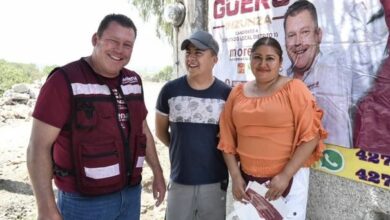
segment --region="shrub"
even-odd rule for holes
[[[11,63],[4,60],[0,60],[0,94],[1,96],[4,92],[12,87],[12,85],[19,83],[31,83],[33,80],[38,79],[44,75],[39,71],[39,70],[36,65],[32,64]]]
[[[158,82],[171,80],[173,77],[173,67],[171,66],[167,66],[165,67],[152,77],[152,81]]]

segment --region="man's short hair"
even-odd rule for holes
[[[286,27],[286,20],[288,16],[294,16],[301,12],[305,10],[309,11],[315,24],[316,28],[318,28],[318,23],[317,12],[315,6],[310,2],[306,0],[298,0],[288,7],[288,8],[284,16],[284,30]]]
[[[194,33],[189,37],[190,38],[184,40],[181,45],[181,50],[185,50],[190,45],[188,44],[192,44],[197,48],[201,50],[211,49],[215,55],[217,55],[219,51],[219,47],[217,42],[215,40],[211,34],[205,31],[198,31]]]
[[[110,15],[106,15],[101,22],[98,28],[97,33],[97,34],[100,38],[105,30],[106,30],[110,23],[114,21],[120,24],[121,26],[133,29],[135,34],[135,38],[137,35],[137,29],[135,25],[132,20],[128,17],[122,14],[108,14]]]

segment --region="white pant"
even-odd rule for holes
[[[308,196],[310,169],[308,168],[300,168],[294,176],[292,185],[289,193],[285,199],[288,212],[286,219],[293,220],[306,220],[306,211]]]

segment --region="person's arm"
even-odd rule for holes
[[[217,148],[222,151],[225,163],[227,167],[232,180],[232,190],[233,198],[238,201],[246,202],[242,200],[246,200],[249,201],[249,198],[245,191],[246,189],[246,184],[242,176],[236,156],[237,152],[236,150],[237,144],[237,133],[236,128],[233,122],[233,118],[232,113],[234,106],[235,100],[237,96],[238,92],[239,85],[232,90],[227,100],[221,113],[219,124],[220,130],[220,139]]]
[[[227,166],[232,179],[232,191],[234,199],[238,201],[244,202],[243,199],[249,201],[249,198],[245,192],[246,186],[246,184],[241,174],[238,164],[238,162],[234,154],[223,153],[223,155],[225,162]]]
[[[146,136],[147,140],[146,147],[146,160],[150,167],[153,173],[153,197],[157,200],[156,202],[156,206],[158,206],[163,202],[165,195],[166,190],[166,186],[164,178],[162,169],[160,165],[156,150],[155,142],[148,126],[146,120],[144,120],[143,125],[143,132]]]
[[[34,118],[32,124],[32,129],[29,144],[27,150],[27,166],[34,193],[36,200],[38,211],[37,219],[62,219],[55,203],[55,198],[52,186],[52,179],[53,171],[52,167],[51,148],[60,131],[60,129],[45,123]]]
[[[155,123],[156,135],[163,144],[169,147],[170,143],[169,121],[169,120],[168,116],[164,115],[160,114],[162,113],[157,112],[155,118]]]
[[[302,144],[297,147],[292,157],[281,172],[274,177],[273,177],[268,186],[269,188],[264,198],[271,200],[275,200],[280,197],[287,187],[291,179],[295,174],[304,164],[306,160],[310,157],[317,145],[320,138],[317,136],[311,140],[307,142],[303,142]]]

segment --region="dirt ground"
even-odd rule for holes
[[[31,128],[31,118],[27,120],[17,120],[4,124],[0,125],[0,219],[8,220],[21,219],[36,219],[36,208],[35,201],[30,183],[26,166],[26,150]],[[143,185],[141,215],[141,219],[147,220],[151,219],[155,220],[164,219],[166,202],[156,208],[154,202],[151,190],[152,177],[151,170],[146,165],[143,175]],[[154,125],[155,103],[159,92],[163,83],[155,83],[145,82],[145,99],[149,111],[148,120],[149,126],[154,134]],[[166,147],[157,142],[157,148],[160,161],[164,170],[165,179],[168,180],[169,174],[169,166],[168,151]]]

